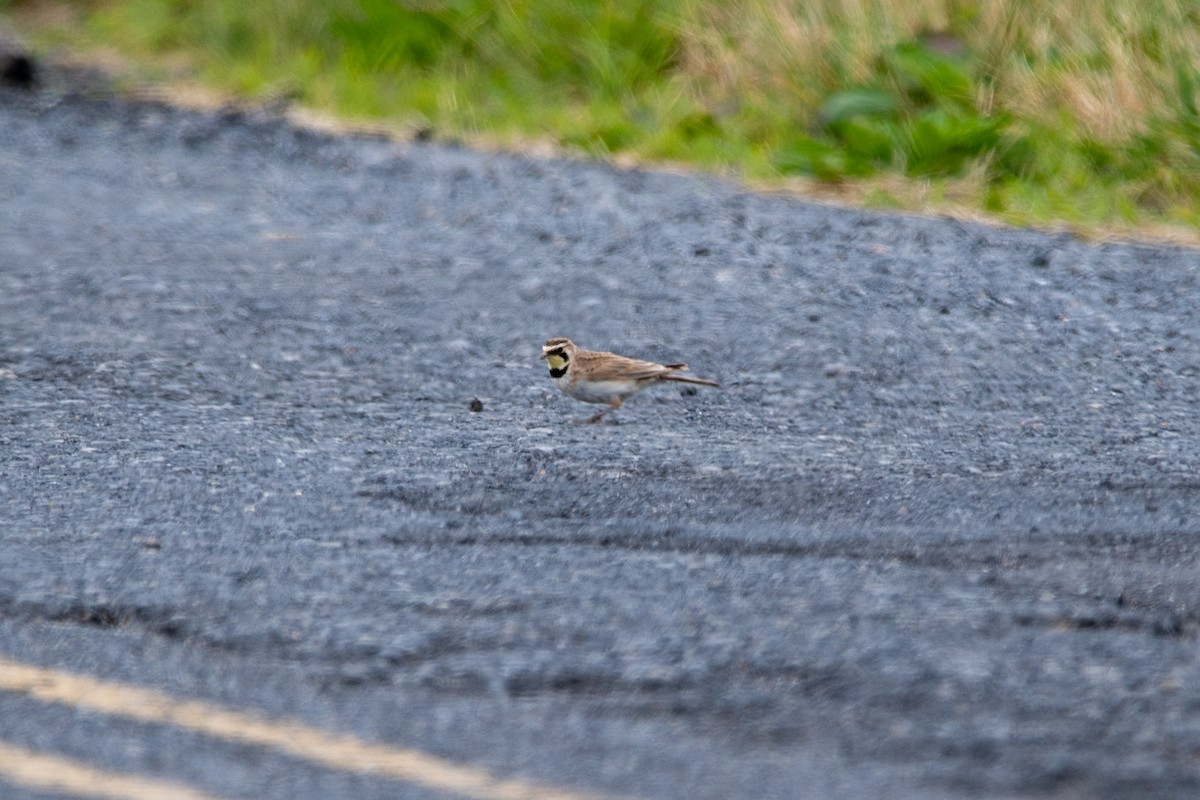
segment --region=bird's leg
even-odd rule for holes
[[[617,399],[607,408],[603,409],[587,419],[578,420],[578,422],[586,424],[596,423],[600,422],[605,415],[621,407],[621,400]]]

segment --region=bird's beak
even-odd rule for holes
[[[545,360],[548,356],[548,352],[544,352],[539,356],[539,360]]]

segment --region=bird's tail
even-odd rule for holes
[[[678,374],[673,372],[661,376],[662,380],[719,388],[720,384],[714,381],[687,375]],[[671,364],[664,366],[674,370],[683,370],[687,369],[687,364]]]

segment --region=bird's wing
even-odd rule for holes
[[[576,357],[582,362],[580,366],[585,367],[591,379],[600,381],[609,380],[640,380],[660,377],[681,367],[681,365],[666,366],[658,363],[635,359],[608,353],[586,353]]]

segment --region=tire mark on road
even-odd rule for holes
[[[0,658],[0,691],[22,694],[42,702],[69,706],[153,724],[165,724],[226,741],[267,748],[330,769],[409,783],[478,800],[601,800],[605,796],[544,785],[516,778],[501,778],[485,770],[450,761],[415,749],[372,743],[352,735],[324,731],[296,721],[267,719],[251,713],[203,701],[179,699],[161,691],[40,667]]]

